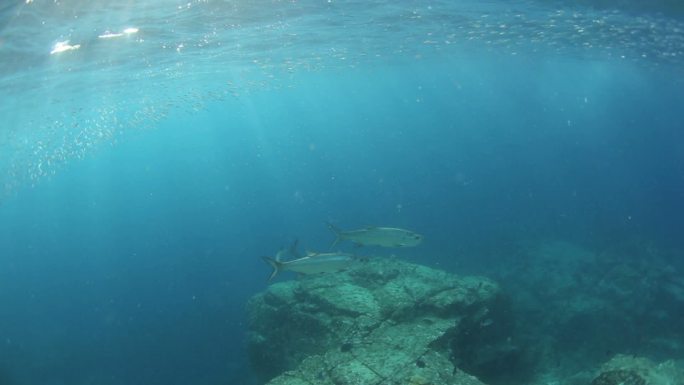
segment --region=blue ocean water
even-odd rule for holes
[[[415,1],[154,1],[131,4],[73,1],[42,2],[37,0],[4,5],[0,19],[0,187],[0,384],[248,384],[251,380],[245,349],[246,300],[266,287],[269,268],[261,259],[297,238],[309,250],[327,250],[334,237],[325,224],[328,220],[345,229],[382,224],[412,229],[426,236],[421,247],[397,250],[366,248],[359,253],[403,258],[460,273],[501,275],[517,256],[516,246],[554,238],[599,251],[639,242],[662,251],[672,269],[680,269],[684,220],[684,71],[684,22],[677,6],[646,9],[608,3],[597,9],[575,3]],[[645,253],[624,258],[650,258]]]

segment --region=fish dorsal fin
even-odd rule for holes
[[[295,258],[299,258],[304,257],[299,253],[298,249],[299,241],[298,239],[295,239],[293,243],[290,247],[289,251],[291,255]]]

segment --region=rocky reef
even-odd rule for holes
[[[252,365],[261,382],[271,385],[388,385],[392,384],[425,385],[483,384],[471,374],[486,366],[506,365],[500,361],[519,359],[520,353],[510,338],[512,325],[506,318],[507,302],[495,282],[483,277],[457,277],[442,271],[394,259],[372,258],[340,273],[315,275],[271,285],[266,291],[253,297],[248,304],[249,324],[248,348]]]
[[[651,360],[646,358],[622,355],[617,355],[602,366],[598,373],[592,381],[590,385],[675,385],[684,384],[684,371],[675,362],[671,360],[660,363],[656,363]]]
[[[594,369],[618,353],[656,359],[681,359],[684,355],[684,329],[681,324],[684,317],[684,261],[678,251],[670,252],[636,241],[596,248],[558,240],[546,240],[520,245],[520,249],[511,246],[498,251],[497,255],[507,255],[478,271],[494,277],[510,296],[513,318],[517,319],[515,338],[518,344],[526,348],[530,361],[535,363],[536,383],[558,383],[573,385],[587,385],[594,377]],[[607,384],[611,381],[627,384],[640,382],[637,377],[621,368],[596,380],[595,384]],[[673,382],[669,385],[684,385],[684,382]]]

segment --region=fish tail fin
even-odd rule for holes
[[[341,236],[342,230],[335,226],[331,223],[330,222],[326,222],[329,229],[334,233],[336,237],[332,244],[331,243],[330,249],[334,248],[341,240]]]
[[[261,258],[273,268],[273,270],[271,274],[268,279],[268,283],[269,282],[281,271],[282,263],[279,261],[270,257],[264,256]]]

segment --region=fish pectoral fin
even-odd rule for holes
[[[329,250],[331,250],[339,243],[341,239],[338,235],[329,248]]]

